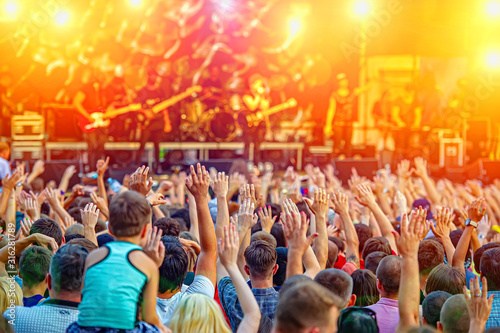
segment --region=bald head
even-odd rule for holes
[[[470,319],[464,295],[460,294],[461,295],[455,295],[447,299],[443,306],[441,310],[440,317],[440,321],[437,327],[441,326],[444,333],[468,333],[470,324]]]
[[[382,297],[393,297],[398,295],[399,291],[400,280],[401,274],[402,258],[392,255],[386,257],[381,260],[377,269],[376,274],[378,282],[381,288],[379,288]]]
[[[65,233],[65,236],[76,234],[78,234],[84,236],[84,228],[82,224],[76,223],[67,228],[67,229]]]

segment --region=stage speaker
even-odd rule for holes
[[[45,184],[52,180],[56,181],[58,186],[66,168],[71,165],[75,166],[76,172],[70,180],[68,190],[69,190],[75,185],[80,183],[81,179],[79,175],[83,173],[82,166],[78,160],[60,160],[56,161],[45,161],[45,171],[40,177],[44,180]],[[33,166],[34,162],[29,165],[31,171]]]
[[[347,182],[350,178],[352,174],[352,168],[356,168],[357,171],[360,176],[372,180],[378,169],[380,169],[380,164],[378,159],[372,158],[366,158],[364,159],[353,159],[335,160],[334,165],[336,176],[341,180],[343,185],[347,185]]]
[[[477,161],[468,166],[466,174],[468,179],[476,179],[480,180],[485,184],[490,184],[496,179],[500,179],[500,160],[496,160],[494,161],[486,159],[478,159]]]

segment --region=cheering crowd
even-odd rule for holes
[[[0,176],[2,183],[0,202],[0,309],[4,315],[0,321],[0,332],[85,332],[163,332],[186,333],[231,332],[321,333],[340,332],[500,332],[500,263],[500,181],[487,186],[473,180],[460,184],[429,177],[426,160],[402,161],[393,174],[383,169],[371,180],[359,176],[354,168],[348,184],[341,184],[331,164],[322,169],[308,165],[302,175],[290,167],[282,174],[250,172],[244,162],[236,160],[228,174],[196,165],[186,172],[171,174],[168,180],[155,185],[144,166],[124,178],[118,191],[104,181],[110,158],[98,161],[96,166],[97,182],[95,186],[76,185],[69,191],[68,184],[76,169],[68,167],[59,181],[43,182],[44,163],[38,160],[28,175],[22,162],[10,169],[8,145],[0,143]]]

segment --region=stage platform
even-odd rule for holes
[[[44,156],[47,161],[52,160],[54,151],[72,151],[83,154],[87,151],[88,147],[86,142],[47,142],[43,145],[37,141],[23,141],[23,143],[17,142],[13,142],[12,147],[12,151],[14,158],[20,158],[26,152],[36,152],[38,156]],[[243,151],[246,145],[242,142],[162,142],[159,149],[167,152],[175,150],[187,151],[186,150],[196,151],[198,160],[203,161],[209,160],[211,151],[225,150],[236,151]],[[298,170],[302,169],[304,145],[306,144],[297,142],[288,143],[276,142],[263,142],[260,146],[260,151],[269,151],[274,150],[281,151],[295,155],[296,164],[295,166]],[[134,151],[139,149],[140,144],[137,142],[107,142],[104,148],[108,151]],[[152,166],[154,158],[154,144],[150,142],[146,144],[145,150],[148,165]],[[248,155],[249,161],[254,161],[255,151],[254,145],[250,144]],[[33,150],[29,149],[33,146]]]

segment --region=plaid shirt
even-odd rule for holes
[[[488,292],[488,297],[493,294],[495,295],[492,306],[492,309],[488,320],[485,325],[486,329],[488,329],[494,327],[499,327],[500,325],[500,291],[490,291],[492,292]]]
[[[240,305],[234,285],[229,277],[225,277],[220,280],[218,286],[220,302],[230,322],[233,332],[236,332],[239,325],[242,320],[244,315]],[[256,289],[252,288],[252,291],[260,308],[262,316],[267,316],[272,321],[274,321],[274,316],[278,301],[279,293],[274,288],[260,289]]]

